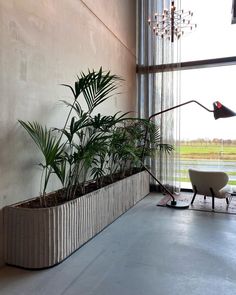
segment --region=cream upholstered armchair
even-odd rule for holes
[[[228,205],[229,203],[229,197],[230,197],[232,193],[232,189],[230,185],[227,185],[228,183],[229,178],[227,174],[223,172],[207,171],[201,171],[190,169],[189,170],[189,175],[193,190],[194,194],[191,203],[192,205],[194,201],[197,194],[203,195],[204,197],[208,196],[212,197],[212,210],[214,210],[215,200],[215,198],[225,198]]]

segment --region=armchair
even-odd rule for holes
[[[232,194],[232,190],[230,185],[227,185],[229,178],[227,174],[223,172],[207,171],[201,171],[190,169],[189,170],[189,175],[193,190],[194,194],[191,203],[192,205],[194,201],[197,194],[204,195],[205,199],[207,195],[208,196],[212,197],[212,210],[214,210],[215,204],[215,198],[224,198],[226,199],[226,203],[229,204],[229,198]]]

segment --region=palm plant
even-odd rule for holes
[[[108,72],[104,74],[101,67],[98,72],[93,71],[89,71],[87,75],[83,73],[78,77],[78,81],[75,82],[75,86],[74,90],[70,85],[63,85],[70,88],[73,94],[74,99],[72,104],[65,102],[70,108],[70,110],[64,127],[61,131],[67,138],[67,144],[69,145],[70,155],[68,153],[69,173],[67,179],[66,190],[67,200],[71,197],[75,196],[76,190],[80,189],[83,193],[84,189],[84,185],[90,167],[98,162],[97,158],[106,145],[106,141],[107,135],[104,135],[114,123],[115,117],[109,116],[102,116],[99,114],[92,118],[92,113],[94,109],[110,97],[118,87],[117,83],[122,79]],[[87,111],[83,112],[78,98],[80,94],[83,94],[87,107]],[[76,121],[75,117],[71,118],[70,128],[67,128],[67,123],[73,109],[75,111],[77,120]],[[78,184],[82,177],[81,185]]]
[[[47,206],[46,197],[46,192],[50,177],[54,172],[61,182],[64,201],[75,198],[78,194],[85,194],[85,182],[92,177],[99,188],[103,185],[105,177],[109,177],[112,182],[114,179],[114,175],[118,173],[123,177],[127,174],[131,174],[133,170],[134,166],[140,166],[140,160],[144,151],[146,157],[158,149],[169,152],[173,148],[169,145],[161,145],[159,129],[154,125],[146,120],[134,119],[127,119],[127,113],[118,113],[108,116],[104,116],[99,113],[94,115],[93,114],[96,108],[112,96],[116,91],[121,78],[108,72],[104,73],[101,67],[98,72],[94,71],[90,71],[86,74],[82,72],[75,83],[74,88],[66,84],[62,84],[70,89],[73,95],[72,102],[63,101],[69,109],[63,129],[42,127],[38,122],[26,122],[18,120],[31,137],[43,155],[43,160],[40,164],[42,171],[40,194],[40,201],[42,206]],[[85,98],[86,110],[83,110],[81,106],[81,97]],[[148,145],[144,146],[144,137],[147,139]],[[148,127],[148,135],[147,137],[145,131]]]
[[[173,150],[173,146],[169,144],[163,143],[160,133],[160,128],[155,123],[145,119],[132,118],[127,120],[126,120],[123,128],[126,135],[126,142],[124,142],[125,147],[125,151],[128,152],[128,156],[126,160],[126,165],[124,166],[128,174],[132,174],[133,168],[138,167],[143,168],[143,158],[151,157],[157,152],[171,153]]]
[[[71,194],[72,189],[77,187],[80,176],[83,174],[85,179],[88,170],[91,165],[96,162],[96,157],[97,153],[104,144],[104,136],[95,132],[96,128],[93,127],[94,123],[92,120],[91,114],[97,106],[109,98],[118,87],[117,82],[121,80],[118,76],[113,75],[109,72],[105,73],[104,73],[101,67],[98,72],[94,71],[89,71],[87,75],[82,72],[75,83],[75,87],[64,84],[63,85],[70,88],[73,94],[73,103],[65,102],[70,108],[69,112],[65,121],[64,127],[60,130],[60,136],[56,136],[52,129],[43,128],[38,122],[26,122],[19,120],[20,123],[28,133],[43,154],[44,160],[40,164],[42,171],[40,194],[41,205],[46,206],[46,198],[45,200],[46,191],[50,177],[54,173],[57,175],[65,189],[66,199],[69,199],[74,196],[74,190]],[[83,112],[78,99],[81,94],[84,96],[87,107],[87,111]],[[71,117],[72,111],[75,111],[76,116]],[[67,125],[70,119],[69,126]]]
[[[43,128],[39,123],[35,122],[29,123],[31,122],[24,122],[19,120],[20,123],[25,129],[31,137],[39,149],[42,153],[45,161],[39,164],[43,168],[42,171],[40,189],[40,200],[41,206],[45,207],[47,206],[46,201],[46,191],[49,180],[52,173],[56,173],[56,174],[63,184],[65,176],[65,170],[64,151],[64,144],[60,144],[60,138],[58,139],[53,133],[51,129]]]

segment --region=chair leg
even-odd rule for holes
[[[194,201],[197,193],[197,189],[195,185],[193,185],[194,190],[194,194],[192,200],[191,199],[191,203],[192,205]]]
[[[227,205],[229,205],[229,199],[227,197],[226,200]]]
[[[210,188],[210,189],[212,196],[212,209],[214,212],[215,204],[215,196],[214,192],[212,188]]]
[[[215,206],[215,198],[216,197],[212,196],[212,210],[214,210]]]
[[[206,195],[204,195],[204,200],[206,200]]]
[[[191,201],[191,203],[192,205],[195,199],[195,197],[197,193],[195,192]]]

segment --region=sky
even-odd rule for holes
[[[182,9],[187,10],[191,10],[194,14],[192,20],[193,23],[197,23],[197,29],[191,33],[183,37],[181,43],[181,60],[184,61],[232,56],[236,56],[236,24],[231,25],[231,16],[232,0],[181,0]],[[195,70],[186,70],[181,72],[181,103],[193,99],[198,101],[210,109],[213,109],[212,105],[214,101],[219,101],[236,112],[236,66],[232,66],[214,67]],[[209,113],[196,104],[191,104],[181,108],[181,139],[191,139],[202,138],[211,139],[215,138],[230,139],[236,139],[236,117],[214,120],[213,115]]]

